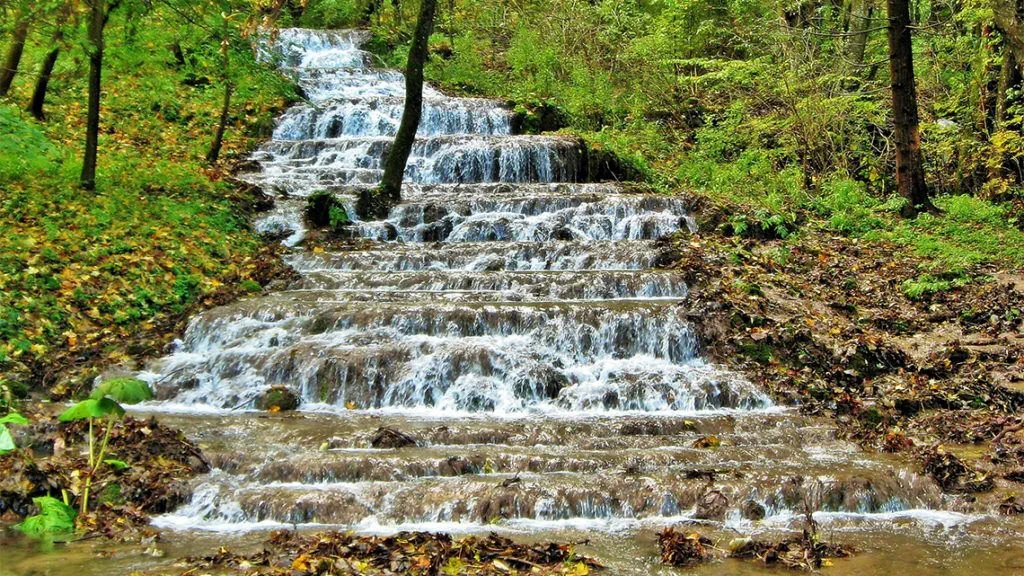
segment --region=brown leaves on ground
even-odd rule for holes
[[[90,493],[90,514],[78,519],[79,526],[87,532],[120,538],[132,537],[129,529],[145,529],[149,514],[164,513],[187,501],[191,493],[189,478],[209,470],[209,465],[197,446],[184,438],[180,431],[164,426],[154,419],[140,420],[129,416],[114,426],[109,442],[107,463],[100,466],[93,478]],[[83,493],[83,482],[90,472],[86,455],[85,423],[57,424],[54,419],[37,414],[31,419],[35,422],[16,438],[24,448],[0,457],[0,513],[10,520],[16,520],[35,512],[31,498],[48,495],[60,498],[65,490],[77,509],[78,503],[73,501]]]
[[[270,535],[261,552],[247,555],[234,554],[223,547],[212,556],[185,559],[178,564],[184,574],[191,574],[198,570],[225,570],[254,575],[270,575],[359,574],[381,576],[397,575],[430,576],[447,574],[486,575],[537,574],[544,575],[570,574],[584,575],[602,567],[595,561],[575,554],[572,545],[550,543],[529,545],[519,544],[493,533],[485,537],[468,537],[455,542],[450,535],[415,532],[405,532],[390,536],[361,536],[349,533],[331,532],[309,535],[288,531],[277,531]]]
[[[678,530],[672,527],[668,527],[658,534],[658,540],[661,553],[661,559],[663,563],[678,567],[691,567],[709,561],[715,557],[716,548],[711,540],[697,532],[689,532]]]
[[[929,473],[944,491],[952,493],[973,493],[991,491],[995,485],[992,478],[967,466],[960,458],[945,451],[941,446],[925,453],[923,459],[924,470]]]
[[[757,541],[747,538],[737,539],[730,543],[729,557],[741,559],[756,559],[767,565],[780,565],[792,569],[806,571],[816,571],[826,564],[828,559],[850,557],[853,552],[853,548],[818,541],[814,538],[803,536],[776,542]]]
[[[800,405],[806,413],[834,416],[843,436],[874,450],[912,453],[923,462],[926,452],[916,448],[944,443],[991,443],[1001,432],[1016,425],[1014,418],[1024,406],[1024,285],[1019,276],[980,265],[963,273],[974,282],[910,299],[903,286],[920,278],[926,262],[901,246],[822,233],[801,235],[784,240],[735,238],[714,232],[706,236],[688,235],[661,242],[662,266],[679,272],[691,286],[690,311],[709,356],[744,373],[783,402]],[[990,476],[1024,480],[1024,466],[1013,443],[1000,442],[983,462],[969,461],[964,466],[986,465]],[[971,478],[975,473],[956,470],[945,485],[956,490],[983,487]]]

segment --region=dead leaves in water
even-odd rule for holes
[[[526,574],[583,576],[603,567],[594,560],[576,555],[571,544],[519,544],[493,533],[485,537],[468,537],[455,542],[450,535],[405,532],[392,536],[359,536],[351,533],[327,532],[314,535],[304,535],[289,531],[278,531],[271,534],[262,551],[251,555],[239,555],[222,548],[215,554],[207,557],[186,559],[178,564],[185,567],[183,574],[197,574],[207,570],[221,571],[228,569],[247,574],[291,576],[323,574],[408,575],[503,575]]]

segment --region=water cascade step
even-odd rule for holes
[[[298,247],[305,232],[301,213],[305,197],[324,190],[351,204],[361,187],[375,184],[401,114],[404,81],[400,73],[375,68],[373,56],[361,49],[366,33],[283,29],[263,54],[278,59],[310,97],[281,116],[272,140],[253,155],[262,169],[246,177],[277,197],[277,207],[255,224],[262,231],[284,234],[293,250],[285,257],[300,277],[275,293],[211,310],[194,317],[172,354],[153,362],[143,375],[158,390],[159,400],[149,405],[202,442],[217,470],[200,479],[191,503],[157,522],[185,529],[236,530],[294,524],[326,524],[361,529],[439,525],[472,529],[529,526],[538,531],[561,522],[668,522],[691,514],[694,504],[712,485],[731,500],[726,522],[742,522],[743,505],[753,500],[770,518],[798,517],[805,502],[823,511],[868,518],[934,518],[945,501],[933,482],[880,458],[863,455],[816,422],[779,409],[758,386],[702,357],[687,307],[688,287],[678,274],[657,267],[671,258],[663,237],[695,230],[685,198],[633,193],[617,184],[587,182],[586,151],[570,137],[512,135],[510,112],[499,102],[451,97],[427,89],[424,118],[409,166],[403,201],[381,222],[354,222],[348,231],[364,248],[314,253]],[[269,386],[287,386],[303,400],[299,415],[260,416],[246,411]],[[371,438],[380,426],[396,427],[416,439],[418,445],[400,449],[372,448]],[[943,523],[964,519],[950,512]]]

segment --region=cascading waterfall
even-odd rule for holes
[[[367,249],[317,253],[296,248],[286,258],[300,276],[287,289],[205,312],[194,318],[172,354],[151,364],[143,376],[153,382],[161,400],[148,407],[185,420],[207,447],[217,471],[201,480],[191,504],[158,521],[171,527],[229,529],[296,523],[338,524],[361,529],[443,522],[464,526],[543,526],[564,521],[641,522],[687,515],[708,484],[694,469],[734,469],[716,485],[734,501],[728,521],[740,523],[739,505],[748,500],[761,503],[772,517],[785,518],[808,498],[825,511],[892,517],[942,505],[942,497],[929,481],[868,459],[840,467],[803,447],[814,444],[829,454],[848,454],[851,448],[810,424],[774,408],[768,396],[745,379],[704,360],[684,306],[688,288],[678,274],[654,268],[667,258],[659,238],[694,228],[684,199],[628,193],[615,184],[586,183],[585,153],[577,141],[565,137],[512,135],[509,110],[490,100],[452,98],[428,88],[423,119],[408,170],[403,202],[382,222],[354,222],[348,234],[371,242]],[[373,57],[360,49],[365,33],[283,30],[264,52],[292,74],[310,99],[284,113],[271,140],[253,156],[263,169],[246,177],[277,197],[277,207],[255,224],[260,231],[285,235],[293,247],[303,239],[303,197],[325,189],[351,204],[359,187],[376,183],[401,114],[404,79],[398,72],[372,68]],[[274,421],[231,410],[250,407],[269,386],[285,386],[301,397],[304,418]],[[369,448],[371,432],[385,422],[418,437],[421,445],[399,451]],[[725,438],[721,452],[694,449],[691,444],[705,434]],[[953,514],[942,522],[965,521]]]

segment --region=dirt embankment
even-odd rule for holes
[[[784,403],[798,405],[804,412],[834,416],[841,434],[872,450],[911,453],[947,492],[973,493],[1008,490],[1024,479],[1024,377],[1024,275],[1016,271],[977,268],[970,275],[981,279],[965,286],[909,298],[903,287],[921,274],[924,262],[899,246],[819,233],[787,239],[731,237],[715,229],[722,215],[705,208],[705,235],[683,235],[664,242],[666,267],[681,271],[694,290],[688,303],[710,357],[742,371]]]

